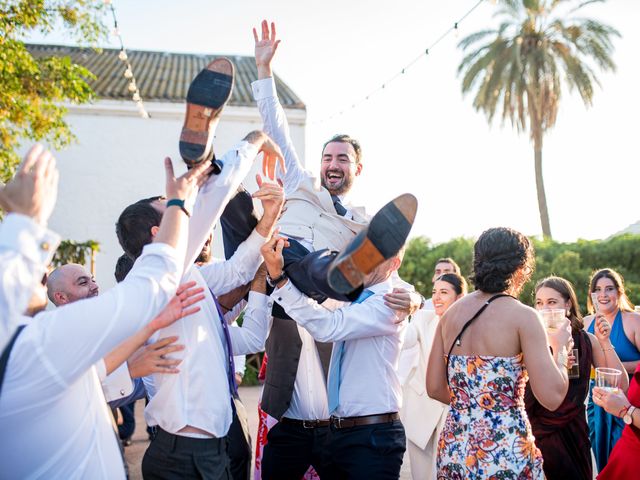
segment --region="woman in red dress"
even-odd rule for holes
[[[627,394],[628,398],[621,390],[611,392],[595,386],[593,390],[593,401],[611,414],[623,419],[626,425],[620,438],[615,445],[611,453],[607,464],[596,478],[600,480],[615,480],[640,478],[640,470],[638,464],[638,458],[640,458],[640,364],[633,374]]]

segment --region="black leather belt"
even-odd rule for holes
[[[304,420],[294,419],[286,417],[282,417],[281,420],[282,423],[291,424],[301,426],[306,429],[311,429],[321,427],[328,427],[330,424],[330,420],[322,420],[318,419],[312,420]]]
[[[357,426],[370,425],[386,423],[390,423],[400,419],[398,412],[384,414],[350,417],[341,417],[331,416],[330,421],[332,426],[337,429],[350,428]]]

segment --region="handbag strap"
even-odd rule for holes
[[[465,331],[484,311],[489,305],[491,303],[495,300],[502,297],[510,297],[516,299],[513,296],[505,293],[499,293],[489,298],[482,306],[463,326],[461,330],[455,338],[453,342],[446,355],[446,372],[447,384],[449,384],[448,370],[449,364],[449,359],[452,351],[455,346],[460,344],[459,340]]]
[[[18,336],[26,325],[19,325],[16,330],[0,356],[0,394],[1,392],[9,357],[12,349]]]

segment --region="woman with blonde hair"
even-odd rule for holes
[[[633,312],[633,306],[626,295],[623,277],[613,269],[607,268],[596,271],[591,278],[587,305],[591,315],[585,317],[585,329],[593,335],[597,320],[605,320],[611,327],[610,335],[611,343],[622,363],[626,374],[630,375],[634,373],[640,361],[640,315]],[[621,435],[624,425],[622,418],[609,414],[601,407],[593,404],[593,400],[590,395],[587,411],[591,443],[598,470],[601,471],[607,464],[610,452]]]

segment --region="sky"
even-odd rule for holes
[[[306,165],[317,172],[323,142],[336,133],[347,133],[360,140],[363,150],[363,173],[355,182],[350,201],[373,212],[399,193],[410,192],[417,196],[420,206],[411,236],[424,235],[437,244],[459,236],[476,237],[486,228],[507,225],[529,235],[541,235],[533,166],[533,149],[527,134],[518,134],[509,123],[489,125],[483,114],[473,110],[471,96],[463,97],[456,69],[464,55],[456,44],[469,33],[497,27],[496,5],[484,0],[460,25],[397,79],[362,103],[363,99],[416,58],[476,4],[478,0],[397,0],[391,3],[377,0],[324,1],[262,0],[221,1],[113,0],[126,49],[134,49],[253,56],[252,28],[265,18],[276,22],[281,43],[273,63],[274,70],[307,105]],[[596,88],[592,107],[586,109],[578,95],[564,87],[556,126],[544,137],[543,168],[553,237],[561,241],[605,238],[640,220],[637,185],[640,180],[640,156],[637,149],[640,102],[638,48],[640,44],[640,3],[636,0],[612,0],[583,9],[580,14],[608,23],[622,34],[614,41],[617,72],[597,75],[602,86]],[[29,40],[68,44],[71,40],[56,32],[45,38],[35,36]],[[119,47],[115,36],[103,46]]]

